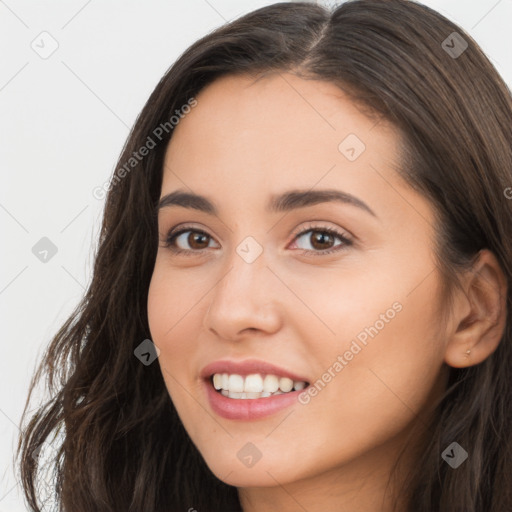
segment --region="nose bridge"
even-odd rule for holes
[[[267,261],[263,247],[254,237],[249,236],[243,239],[226,258],[225,270],[211,292],[210,305],[205,320],[205,326],[213,330],[221,337],[232,339],[242,330],[249,328],[264,330],[271,330],[275,328],[277,320],[276,312],[270,307],[273,300],[272,295],[269,291],[267,280],[273,278],[272,274],[266,267]]]
[[[246,294],[255,297],[257,290],[262,291],[263,287],[263,282],[265,278],[264,274],[269,271],[266,267],[266,252],[263,247],[262,243],[258,242],[253,236],[247,236],[233,248],[232,252],[227,257],[227,269],[224,276],[218,284],[218,292],[222,294],[232,292],[240,298],[247,299]]]

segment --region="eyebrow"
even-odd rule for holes
[[[272,196],[267,206],[267,210],[274,212],[286,212],[292,210],[310,206],[321,203],[334,202],[339,202],[357,207],[365,211],[375,217],[378,217],[369,206],[361,200],[351,194],[341,191],[333,189],[328,189],[324,190],[293,190],[280,194]],[[218,210],[211,200],[204,196],[182,190],[177,190],[162,197],[159,202],[157,208],[158,211],[165,207],[176,206],[198,210],[213,215],[218,215]]]

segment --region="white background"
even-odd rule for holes
[[[78,302],[88,283],[104,202],[93,197],[92,190],[109,180],[124,142],[137,115],[160,78],[172,63],[191,43],[228,20],[272,2],[263,0],[111,1],[86,0],[31,2],[0,0],[0,164],[2,184],[0,191],[0,224],[2,231],[0,278],[1,341],[0,368],[0,512],[18,512],[26,510],[12,466],[12,455],[31,376],[44,348]],[[512,82],[512,65],[510,61],[512,0],[424,0],[425,4],[437,10],[461,26],[474,37],[510,86]],[[31,248],[43,237],[49,237],[59,251],[45,264],[35,257]],[[46,30],[58,43],[58,49],[47,59],[41,58],[31,47],[32,42],[50,49],[51,39],[41,43],[39,35]]]

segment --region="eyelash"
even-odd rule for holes
[[[353,241],[349,238],[335,229],[316,225],[311,225],[294,233],[292,243],[300,236],[309,232],[317,232],[326,233],[341,240],[342,244],[330,249],[320,250],[298,249],[305,255],[313,254],[318,255],[327,255],[335,252],[340,251],[353,244]],[[182,254],[188,256],[193,256],[200,255],[209,249],[194,250],[182,249],[173,246],[175,239],[182,234],[188,232],[194,232],[199,233],[211,238],[206,232],[189,226],[185,226],[175,232],[171,229],[168,233],[167,238],[163,246],[176,254]]]

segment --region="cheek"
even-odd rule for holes
[[[197,315],[197,308],[201,308],[201,301],[204,291],[200,285],[200,279],[185,270],[173,271],[167,267],[164,257],[157,257],[157,259],[148,292],[148,300],[147,305],[149,326],[154,342],[165,342],[175,337],[175,331],[189,315]]]
[[[187,367],[184,363],[188,361],[193,350],[195,336],[191,333],[184,332],[188,320],[187,313],[191,308],[188,297],[191,293],[180,282],[179,273],[176,273],[176,278],[170,279],[167,272],[163,271],[162,266],[156,264],[148,292],[148,301],[147,305],[149,326],[152,340],[159,349],[160,353],[158,360],[169,391],[173,390],[175,386],[172,376],[181,382],[186,375]]]
[[[376,443],[396,434],[414,420],[430,401],[437,390],[443,358],[443,340],[437,329],[436,305],[437,287],[431,282],[425,282],[411,293],[408,284],[415,280],[396,281],[393,287],[379,286],[376,279],[370,288],[362,283],[349,301],[344,301],[338,310],[338,319],[335,330],[339,334],[326,362],[317,397],[313,397],[307,407],[311,407],[309,418],[324,413],[324,419],[328,418],[326,428],[343,434],[343,446],[364,446],[370,439]],[[331,412],[325,416],[326,408]]]
[[[186,271],[172,272],[166,267],[165,263],[157,260],[148,291],[148,321],[152,340],[159,349],[160,353],[158,360],[165,383],[171,397],[177,408],[189,399],[189,395],[186,390],[190,391],[198,383],[194,379],[197,373],[198,365],[197,357],[201,326],[201,309],[208,306],[200,299],[205,295],[205,291],[201,285],[202,280],[190,275]]]
[[[163,339],[165,331],[171,327],[170,320],[170,314],[174,309],[173,299],[174,295],[171,288],[166,281],[163,276],[161,276],[156,265],[149,287],[147,307],[148,320],[152,341],[161,349],[160,345]]]
[[[342,451],[385,440],[407,426],[430,402],[439,391],[440,374],[442,370],[444,339],[440,329],[438,316],[439,278],[431,269],[430,260],[416,261],[416,266],[401,265],[396,261],[391,265],[369,266],[373,271],[346,273],[335,283],[324,283],[323,290],[328,291],[321,300],[321,294],[309,295],[321,318],[335,333],[325,337],[325,329],[318,327],[318,337],[310,336],[312,360],[316,366],[317,380],[313,386],[317,392],[304,407],[310,411],[305,415],[312,428],[322,430],[340,440],[336,448]]]

